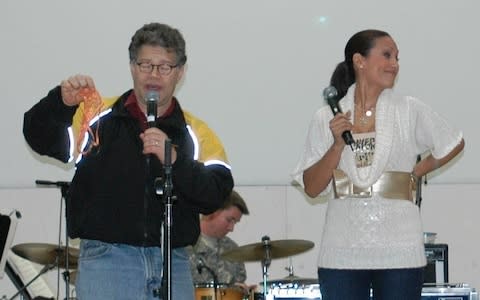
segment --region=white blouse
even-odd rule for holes
[[[347,269],[372,269],[421,267],[426,264],[423,242],[423,232],[418,207],[410,201],[385,199],[376,194],[371,198],[359,198],[329,199],[318,262],[319,267]],[[396,171],[411,172],[416,162],[417,155],[428,151],[436,158],[444,157],[462,140],[462,133],[448,124],[446,120],[418,99],[408,96],[397,96],[389,89],[383,91],[376,104],[376,126],[374,151],[370,166],[357,168],[355,154],[348,146],[344,148],[338,168],[344,171],[355,185],[363,188],[368,187],[375,183],[384,171]],[[329,121],[334,117],[329,107],[325,105],[316,112],[310,124],[304,151],[292,175],[295,180],[304,187],[302,172],[321,159],[333,143],[333,136],[329,128]],[[355,85],[352,85],[343,99],[339,102],[344,112],[351,110],[353,115],[355,109],[353,98]],[[326,195],[332,191],[331,181],[321,194]]]

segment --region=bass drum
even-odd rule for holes
[[[248,295],[244,295],[243,291],[240,288],[223,284],[218,284],[216,288],[214,284],[210,283],[203,284],[195,284],[195,300],[247,300],[251,297]],[[215,295],[215,289],[216,291],[216,298]]]

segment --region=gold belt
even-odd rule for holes
[[[353,184],[345,173],[338,169],[333,170],[333,181],[334,197],[340,199],[348,197],[357,198],[369,198],[376,194],[377,194],[385,198],[414,201],[416,188],[416,180],[410,173],[393,171],[384,172],[376,182],[371,187],[361,188]]]

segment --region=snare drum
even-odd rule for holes
[[[216,298],[215,295],[215,285],[211,283],[204,284],[195,284],[195,300],[240,300],[249,299],[248,295],[245,296],[243,292],[240,288],[223,284],[218,284],[216,290]]]

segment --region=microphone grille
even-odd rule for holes
[[[328,101],[331,100],[335,99],[338,95],[337,89],[333,86],[327,86],[323,91],[323,95],[324,99]]]
[[[157,91],[151,90],[147,92],[146,97],[147,102],[158,102],[159,98],[159,93]]]

